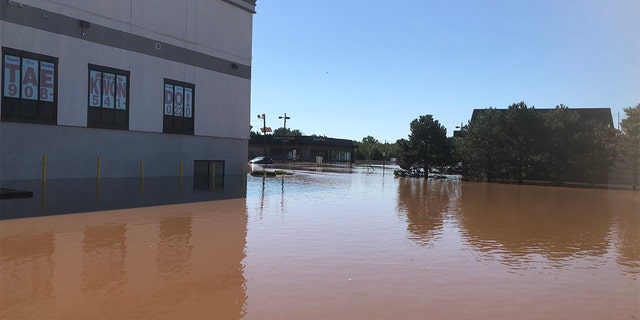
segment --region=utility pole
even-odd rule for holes
[[[264,157],[267,157],[267,149],[266,142],[267,144],[266,137],[266,116],[263,112],[263,114],[260,114],[257,116],[259,119],[263,119],[263,134],[264,152]]]
[[[280,116],[277,118],[281,119],[284,119],[284,130],[286,134],[286,120],[291,118],[287,116],[285,112],[284,115],[285,116]],[[282,138],[282,150],[281,152],[282,160],[284,163],[284,154],[285,144],[284,135]]]
[[[285,112],[284,115],[285,116],[281,116],[277,117],[280,119],[284,119],[284,128],[286,132],[286,123],[287,119],[289,119],[291,118],[287,116]]]

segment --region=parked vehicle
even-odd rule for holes
[[[252,159],[248,162],[251,164],[273,164],[273,160],[271,158],[265,157],[260,156]]]

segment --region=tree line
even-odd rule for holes
[[[562,105],[543,113],[527,106],[524,102],[511,105],[507,110],[485,109],[463,132],[464,137],[456,142],[456,151],[463,163],[464,175],[472,179],[479,179],[490,181],[497,179],[514,180],[521,183],[525,180],[535,180],[554,181],[557,185],[566,182],[607,183],[610,169],[616,157],[616,130],[608,123],[595,118],[589,118]]]
[[[462,127],[457,137],[447,137],[446,128],[430,115],[421,115],[409,124],[410,133],[407,139],[400,139],[393,143],[381,142],[371,136],[366,136],[360,141],[354,141],[357,147],[355,160],[387,160],[394,157],[403,170],[427,172],[437,168],[439,172],[457,170],[466,180],[485,181],[506,180],[522,183],[526,180],[551,181],[558,185],[568,182],[580,182],[593,184],[608,183],[611,171],[628,178],[623,182],[632,184],[634,189],[638,188],[640,171],[640,104],[624,109],[626,118],[620,122],[619,129],[612,128],[611,123],[595,117],[591,117],[561,104],[552,109],[537,109],[527,106],[525,102],[511,104],[507,109],[488,108],[477,110],[478,114]],[[291,136],[304,135],[299,129],[279,128],[274,131],[274,135]],[[260,132],[250,132],[254,136]]]
[[[399,149],[399,165],[406,170],[419,170],[426,172],[436,168],[460,166],[463,179],[485,181],[506,180],[522,183],[526,180],[552,181],[559,185],[565,182],[608,183],[610,173],[614,168],[629,176],[635,189],[638,185],[638,163],[640,156],[640,104],[625,109],[626,119],[621,122],[619,131],[612,127],[610,123],[596,117],[589,117],[563,105],[547,110],[529,107],[523,102],[511,104],[507,109],[490,108],[479,110],[469,123],[461,128],[460,136],[454,138],[446,136],[446,129],[431,115],[423,115],[411,121],[409,139],[400,139],[395,143]]]

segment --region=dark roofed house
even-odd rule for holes
[[[562,171],[562,177],[556,176],[556,182],[560,183],[562,181],[571,182],[609,184],[609,177],[612,163],[607,152],[599,149],[597,150],[586,149],[581,151],[574,150],[570,151],[576,156],[566,161],[569,161],[563,166],[566,170]],[[614,128],[614,123],[610,108],[563,108],[569,113],[577,114],[579,121],[596,130],[595,131],[607,134],[612,132]],[[543,159],[549,156],[549,152],[554,152],[546,150],[539,154],[536,162],[540,165],[526,176],[528,179],[537,180],[545,180],[550,178],[550,175],[544,171],[554,171],[554,166]],[[472,115],[470,122],[470,127],[485,113],[490,111],[497,112],[501,115],[506,115],[509,109],[495,109],[474,109]],[[535,108],[529,108],[528,110],[543,117],[556,109],[554,108],[541,109]],[[553,139],[553,136],[542,135],[537,137],[537,139]],[[553,141],[542,141],[542,144],[553,144]],[[540,125],[544,125],[541,121]]]
[[[581,118],[587,121],[593,121],[596,123],[600,123],[607,126],[609,129],[614,127],[613,119],[610,108],[568,108],[567,110],[571,112],[575,112],[579,114]],[[484,112],[489,109],[474,109],[472,115],[471,122],[473,122],[480,114]],[[536,108],[532,108],[529,110],[534,110],[542,115],[543,114],[556,109],[552,108],[540,109]],[[505,112],[509,109],[492,109],[501,112]]]

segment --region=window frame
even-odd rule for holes
[[[162,91],[163,93],[163,105],[162,109],[163,115],[163,133],[183,134],[188,135],[194,135],[195,119],[195,84],[166,78],[164,78]],[[176,92],[183,92],[183,97],[186,95],[187,89],[191,92],[190,108],[187,108],[187,100],[183,99],[181,111],[175,104],[177,95]],[[172,86],[171,105],[168,104],[167,97],[167,90],[168,86]],[[190,116],[185,115],[187,110],[190,110]],[[181,91],[176,91],[176,87],[181,88]],[[175,112],[181,112],[181,115],[176,115]]]
[[[94,128],[112,129],[121,130],[129,130],[130,92],[130,71],[124,70],[98,65],[88,64],[87,103],[87,127]],[[105,94],[105,74],[112,76],[113,89]],[[121,101],[119,94],[121,92],[118,80],[125,78],[126,83],[124,93],[124,105]],[[96,82],[95,74],[100,73],[98,81],[99,85],[98,92],[99,99],[96,99],[96,93],[92,91],[94,89]]]
[[[1,91],[2,107],[0,121],[12,122],[33,123],[57,125],[58,109],[58,71],[59,59],[51,56],[6,47],[2,47],[2,82]],[[29,89],[33,90],[34,86],[25,85],[24,80],[25,68],[25,60],[36,61],[37,65],[34,76],[37,81],[35,99],[24,98],[24,90]],[[7,60],[7,56],[19,58],[19,66],[17,70],[19,84],[16,89],[18,97],[13,97],[10,92],[7,92],[9,83],[7,77],[9,70],[6,65]],[[50,86],[45,86],[43,82],[47,81],[42,70],[52,72],[52,76],[49,80],[53,82]],[[44,93],[51,97],[45,100],[40,96]],[[47,66],[43,68],[43,64],[49,64],[53,66]]]

